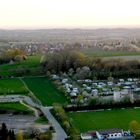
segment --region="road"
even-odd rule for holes
[[[35,111],[35,113],[37,117],[38,115],[34,108],[35,106],[35,108],[39,108],[43,113],[50,123],[54,127],[55,131],[55,133],[53,133],[53,140],[65,140],[66,137],[67,139],[67,135],[61,126],[58,122],[53,116],[50,112],[50,109],[52,109],[52,107],[45,107],[37,104],[33,102],[33,101],[30,97],[22,95],[8,95],[4,96],[0,96],[0,102],[20,102],[24,101],[26,102],[28,106],[30,106],[33,111]]]
[[[67,135],[63,129],[54,117],[50,112],[50,107],[43,107],[42,105],[41,110],[44,114],[46,118],[47,118],[54,128],[56,132],[53,134],[53,140],[65,140],[67,137]]]

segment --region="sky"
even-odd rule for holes
[[[40,28],[38,29],[45,28],[87,28],[110,27],[140,27],[140,0],[0,0],[0,28],[9,29],[33,29]]]

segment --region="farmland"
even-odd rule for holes
[[[102,50],[88,49],[82,49],[81,52],[88,56],[103,57],[115,57],[122,56],[120,57],[125,56],[140,56],[140,52],[135,52],[121,51],[106,51]]]
[[[62,104],[66,103],[66,99],[62,93],[58,90],[56,88],[51,82],[50,80],[45,77],[36,77],[32,78],[23,78],[23,79],[26,83],[28,87],[35,95],[42,103],[44,105],[52,105],[54,103],[62,103]]]
[[[9,78],[5,79],[1,79],[0,82],[0,95],[6,95],[9,94],[7,95],[14,94],[27,94],[28,93],[27,89],[26,89],[21,81],[17,78]]]
[[[91,130],[107,129],[114,128],[127,129],[125,130],[129,129],[129,123],[134,120],[135,120],[140,123],[140,118],[139,113],[140,115],[140,109],[116,109],[112,110],[100,111],[86,112],[82,112],[68,113],[69,116],[72,124],[75,127],[81,132],[85,132]]]

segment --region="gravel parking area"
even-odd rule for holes
[[[24,129],[29,127],[33,125],[36,118],[33,116],[29,116],[19,115],[5,114],[0,114],[0,124],[4,123],[2,122],[6,123],[7,127],[10,129],[19,129],[24,130]]]

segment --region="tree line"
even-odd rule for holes
[[[3,64],[11,62],[11,61],[16,62],[21,62],[19,61],[27,59],[26,55],[24,51],[18,48],[14,48],[10,49],[1,51],[0,60],[0,64]]]
[[[124,76],[128,77],[130,76],[135,77],[139,75],[140,75],[140,62],[137,60],[132,60],[114,59],[110,59],[106,60],[102,58],[96,57],[90,57],[86,56],[82,53],[77,51],[63,50],[59,52],[49,53],[46,54],[45,60],[42,64],[44,72],[49,72],[54,74],[67,73],[76,74],[76,76],[81,78],[82,79],[90,77],[105,78],[107,78],[110,74],[110,73],[115,77],[124,77]]]

